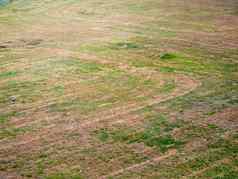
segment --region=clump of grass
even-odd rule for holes
[[[18,74],[17,73],[16,71],[8,71],[10,72],[6,72],[0,73],[0,79],[3,78],[7,78],[14,77]]]
[[[168,60],[169,59],[173,59],[177,57],[175,54],[169,53],[164,53],[160,55],[160,59],[164,59]]]
[[[159,67],[159,71],[163,73],[171,73],[176,71],[176,69],[171,67]]]
[[[65,90],[64,86],[60,85],[58,85],[53,88],[53,89],[56,93],[61,95],[64,94],[64,90]]]
[[[165,133],[172,130],[175,128],[179,127],[180,126],[172,123],[169,123],[164,116],[158,115],[160,116],[150,116],[151,119],[150,119],[148,124],[143,132],[140,132],[135,135],[134,135],[132,139],[129,139],[129,143],[139,142],[143,142],[145,145],[159,149],[162,152],[166,152],[168,149],[173,148],[178,148],[181,144],[182,146],[183,142],[175,139],[170,135]]]
[[[164,84],[166,85],[161,86],[163,87],[159,89],[161,90],[158,91],[163,92],[164,92],[168,93],[172,91],[172,90],[176,88],[176,86],[175,81],[169,80],[171,81],[168,81]]]
[[[8,138],[12,138],[13,136],[13,138],[20,134],[24,133],[31,130],[30,128],[2,128],[4,129],[0,129],[0,139]]]
[[[170,131],[175,128],[180,126],[176,125],[170,124],[167,122],[165,117],[161,116],[158,117],[153,119],[152,118],[143,131],[137,131],[133,129],[128,128],[124,129],[118,129],[111,131],[104,129],[97,131],[96,132],[97,138],[103,142],[106,142],[110,140],[116,142],[125,142],[129,144],[134,143],[141,143],[141,142],[150,147],[152,147],[161,151],[161,152],[165,152],[169,149],[172,148],[176,148],[180,147],[183,143],[184,142],[175,139],[170,135],[163,133]]]
[[[83,64],[82,63],[79,67],[78,65],[78,70],[83,73],[89,73],[101,71],[100,65],[95,63],[87,63]]]
[[[15,111],[7,113],[3,114],[0,114],[0,124],[2,124],[8,121],[10,118],[15,116],[19,114]]]
[[[96,134],[99,140],[103,142],[107,141],[109,138],[109,133],[105,130],[107,129],[102,129],[98,131],[96,131]]]
[[[183,142],[181,141],[176,140],[169,135],[167,136],[156,137],[146,138],[144,139],[144,143],[149,146],[152,147],[156,147],[160,149],[160,151],[164,152],[171,148],[176,148],[183,144]]]
[[[221,164],[215,167],[210,169],[211,170],[208,170],[201,175],[201,178],[205,178],[222,179],[230,179],[237,178],[238,174],[238,173],[235,168],[235,167],[230,164],[224,163]]]

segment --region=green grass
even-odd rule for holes
[[[137,143],[143,143],[147,146],[157,149],[162,152],[166,152],[169,149],[174,148],[178,148],[184,144],[184,142],[175,139],[170,135],[167,134],[167,132],[179,127],[179,125],[178,124],[174,124],[167,122],[165,117],[161,116],[152,116],[148,117],[151,118],[144,128],[143,131],[137,131],[133,129],[128,128],[115,130],[111,131],[110,130],[102,129],[98,131],[96,131],[96,137],[103,142],[107,142],[111,140],[115,142],[122,142],[130,144]]]
[[[160,59],[167,60],[173,59],[177,57],[175,54],[169,53],[163,53],[165,54],[161,54]]]
[[[0,139],[15,138],[19,135],[23,134],[23,133],[31,131],[31,128],[26,128],[28,127],[24,128],[20,128],[6,127],[8,128],[4,127],[6,128],[1,128],[0,131]]]
[[[19,115],[16,111],[12,111],[14,112],[4,113],[6,114],[0,114],[0,124],[4,124],[5,123],[12,117]]]
[[[80,175],[76,174],[66,173],[55,173],[57,174],[53,174],[51,175],[46,177],[45,179],[83,179]]]
[[[204,173],[200,177],[206,178],[219,179],[229,179],[236,178],[238,176],[238,172],[237,172],[234,167],[233,169],[234,166],[227,164],[220,164],[220,165],[213,168],[209,170]]]
[[[75,68],[75,72],[84,73],[93,73],[101,71],[103,66],[99,64],[95,63],[89,63],[91,62],[87,63],[83,62],[83,60],[73,59],[67,59],[69,60],[65,60],[55,61],[54,65],[62,64],[68,66],[69,68],[71,67]]]
[[[103,57],[106,56],[112,57],[115,56],[115,57],[117,56],[116,54],[117,52],[126,53],[132,51],[137,51],[141,49],[143,49],[143,44],[138,43],[132,40],[133,41],[125,41],[114,40],[113,42],[109,43],[91,44],[87,44],[80,46],[79,51],[88,53],[92,54],[96,54]]]
[[[145,79],[140,75],[131,75],[124,71],[120,70],[114,70],[114,68],[110,68],[107,73],[102,74],[102,76],[95,80],[91,81],[85,81],[80,84],[81,92],[81,96],[76,98],[69,98],[65,99],[58,103],[50,105],[50,111],[59,112],[63,112],[72,110],[77,111],[83,114],[88,114],[92,112],[96,112],[98,110],[107,109],[113,107],[114,103],[118,103],[125,104],[128,100],[135,101],[141,101],[149,97],[137,97],[137,94],[141,91],[151,90],[153,94],[158,91],[161,93],[168,93],[173,90],[176,86],[173,80],[167,81],[165,85],[161,86],[153,79]],[[63,94],[67,87],[61,88],[63,87],[56,87],[52,90],[59,94]],[[108,97],[104,99],[102,95],[106,93]],[[93,89],[93,92],[85,90],[83,89]]]
[[[163,93],[163,92],[168,93],[169,93],[176,88],[176,85],[174,81],[172,80],[173,81],[168,81],[163,85],[159,91]]]
[[[8,72],[0,73],[0,79],[7,78],[11,78],[17,76],[17,72],[15,71],[10,71]]]
[[[217,124],[209,120],[213,115],[217,116],[226,109],[236,109],[238,105],[238,53],[236,47],[237,42],[235,1],[205,2],[172,0],[168,2],[163,0],[134,1],[98,0],[79,1],[75,0],[50,0],[44,1],[18,0],[0,7],[0,21],[1,25],[0,44],[8,47],[0,49],[0,137],[3,148],[6,143],[8,150],[0,150],[0,172],[17,174],[27,178],[65,179],[88,178],[99,178],[112,172],[135,165],[158,156],[163,156],[169,149],[176,149],[177,153],[159,162],[130,170],[111,178],[180,178],[184,176],[189,178],[237,178],[237,136],[234,130],[235,121],[221,119]],[[175,97],[174,95],[182,91],[179,81],[184,76],[199,81],[201,85],[184,96]],[[85,117],[93,123],[85,127],[80,127]],[[169,97],[173,94],[170,100],[155,104],[156,99]],[[105,120],[94,122],[97,118],[103,119],[105,114]],[[153,103],[146,107],[148,101]],[[10,101],[15,97],[16,101]],[[220,163],[224,159],[228,159]]]
[[[65,88],[65,87],[61,85],[58,85],[54,87],[53,90],[54,91],[58,94],[60,95],[64,94]]]
[[[100,64],[92,62],[88,62],[88,61],[82,59],[70,58],[66,58],[60,59],[57,58],[50,60],[48,65],[46,69],[45,66],[41,66],[39,63],[40,67],[45,69],[43,70],[47,70],[47,72],[52,73],[52,72],[56,73],[60,73],[64,74],[69,73],[72,75],[73,74],[82,74],[93,73],[97,73],[103,70],[104,70],[104,66]],[[37,65],[35,68],[36,72],[40,70]],[[43,65],[45,65],[44,63]]]
[[[160,148],[158,149],[162,152],[166,152],[168,149],[173,148],[177,148],[183,144],[183,142],[176,140],[170,136],[156,137],[152,138],[145,136],[144,139],[143,138],[145,144],[151,147],[155,147]]]
[[[16,96],[16,102],[23,103],[25,103],[33,101],[41,95],[41,93],[39,89],[40,86],[42,86],[42,81],[24,81],[10,80],[4,85],[0,87],[0,104],[6,104],[7,102],[10,103],[10,97],[12,96]]]
[[[96,132],[96,134],[99,140],[103,142],[107,141],[109,139],[109,135],[107,131],[105,129],[101,129],[101,130]]]

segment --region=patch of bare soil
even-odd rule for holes
[[[186,144],[184,148],[186,152],[187,151],[191,151],[189,152],[194,151],[198,151],[202,149],[202,148],[206,148],[208,143],[208,141],[206,139],[202,138],[196,138]]]
[[[0,179],[22,179],[24,178],[18,175],[16,174],[18,173],[13,173],[1,172],[0,170]]]
[[[232,107],[234,108],[228,108],[224,110],[213,115],[207,119],[207,122],[211,124],[213,124],[219,127],[227,129],[238,130],[238,108],[236,107]]]

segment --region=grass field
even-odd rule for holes
[[[20,179],[24,178],[45,179],[137,179],[141,178],[150,179],[234,179],[238,178],[238,5],[237,0],[108,0],[17,0],[5,1],[0,6],[0,179]]]

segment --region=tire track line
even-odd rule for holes
[[[150,106],[155,104],[164,102],[174,98],[182,96],[189,93],[199,86],[201,84],[200,83],[193,81],[195,80],[189,79],[194,83],[189,84],[191,85],[189,90],[185,90],[182,92],[180,91],[184,88],[175,90],[172,94],[168,94],[170,95],[163,98],[160,97],[162,96],[158,96],[156,100],[156,98],[148,101],[144,104],[139,106],[135,106],[137,105],[133,103],[129,105],[123,107],[119,107],[113,110],[107,111],[99,117],[100,116],[94,116],[88,117],[83,120],[90,119],[92,120],[80,123],[75,122],[75,120],[67,124],[63,124],[59,126],[56,125],[58,124],[52,125],[48,128],[45,128],[48,132],[44,132],[43,135],[37,134],[37,137],[33,138],[30,140],[16,143],[12,145],[13,144],[4,145],[4,147],[0,147],[0,150],[7,150],[8,148],[15,147],[28,144],[33,142],[44,138],[44,136],[48,137],[49,133],[47,133],[52,130],[53,132],[50,132],[52,134],[62,132],[62,129],[64,132],[71,131],[76,131],[82,129],[93,128],[91,127],[98,125],[96,124],[103,121],[107,121],[113,118],[126,115],[132,112],[142,109],[147,106]],[[121,118],[117,120],[110,121],[110,123],[115,123],[120,120],[121,120]],[[122,111],[123,108],[123,113]]]
[[[106,179],[110,177],[114,177],[121,174],[125,172],[132,171],[136,169],[142,168],[148,165],[154,165],[152,164],[157,163],[166,159],[172,156],[176,155],[177,151],[173,149],[174,150],[169,150],[167,153],[167,154],[153,158],[144,162],[132,165],[128,167],[124,168],[121,169],[113,172],[107,175],[100,177],[100,179]]]

